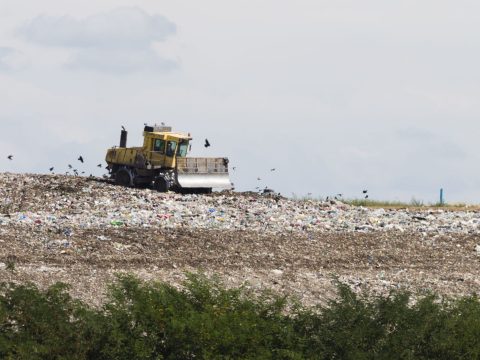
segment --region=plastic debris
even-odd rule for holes
[[[95,295],[97,302],[105,292],[101,285],[119,271],[133,271],[145,278],[157,276],[180,282],[183,272],[195,269],[205,269],[213,273],[220,273],[238,284],[248,281],[256,288],[267,284],[314,302],[319,298],[334,293],[330,283],[333,272],[355,288],[370,287],[385,293],[402,285],[414,290],[430,288],[449,294],[480,292],[480,283],[478,279],[480,247],[478,240],[480,232],[480,212],[474,208],[452,211],[444,209],[373,209],[346,205],[339,201],[294,200],[271,194],[223,192],[205,195],[161,193],[148,189],[136,189],[114,186],[99,179],[50,175],[10,174],[0,174],[0,239],[4,256],[0,263],[0,272],[7,281],[18,275],[17,280],[32,279],[46,286],[54,281],[66,281],[74,285],[76,293],[88,298]],[[15,272],[2,268],[3,264],[16,263]],[[17,260],[8,260],[9,256],[17,256]],[[42,263],[49,268],[40,268]]]

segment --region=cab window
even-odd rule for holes
[[[155,152],[159,152],[162,154],[166,153],[165,152],[165,141],[160,139],[154,139],[154,143],[153,150]]]
[[[167,147],[166,154],[167,156],[172,157],[174,156],[177,144],[175,141],[168,141],[167,143]]]
[[[187,155],[188,148],[189,144],[188,141],[181,141],[179,145],[179,147],[177,155],[179,157],[186,157]]]

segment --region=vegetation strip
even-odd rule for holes
[[[338,297],[326,305],[313,308],[303,307],[291,299],[268,292],[256,296],[243,287],[227,289],[215,278],[189,274],[184,286],[179,289],[165,283],[155,282],[143,282],[130,275],[119,275],[116,282],[110,285],[108,299],[102,307],[94,308],[70,297],[67,285],[59,283],[45,290],[40,290],[32,284],[2,284],[0,296],[0,357],[6,359],[329,359],[335,358],[348,359],[446,359],[477,358],[480,354],[480,301],[475,295],[453,300],[439,299],[434,294],[413,299],[409,293],[399,290],[385,297],[356,295],[345,284],[337,283]]]

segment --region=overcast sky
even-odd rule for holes
[[[141,144],[143,123],[165,122],[180,131],[191,132],[194,140],[192,156],[228,156],[236,170],[231,176],[239,191],[268,186],[285,194],[324,196],[341,193],[350,198],[361,197],[364,187],[375,199],[436,202],[440,187],[445,189],[447,201],[480,203],[480,165],[477,141],[480,134],[480,3],[476,1],[408,0],[336,0],[326,1],[238,0],[171,1],[155,0],[107,0],[83,2],[68,0],[0,0],[0,171],[47,173],[50,166],[63,173],[70,162],[89,173],[103,174],[95,165],[104,161],[105,149],[118,143],[121,124],[129,130],[129,146]],[[87,162],[82,168],[76,160],[81,153]],[[207,137],[213,146],[204,150],[202,143]],[[14,153],[14,162],[5,158]]]

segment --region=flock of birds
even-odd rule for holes
[[[262,188],[258,185],[255,189],[260,193],[267,194],[271,194],[275,192],[267,186]],[[81,174],[85,174],[85,170],[80,172],[70,164],[68,164],[68,169],[72,171],[75,176],[79,176]],[[208,139],[205,139],[204,145],[205,149],[211,147],[211,144]],[[363,195],[365,199],[369,199],[368,190],[363,190]],[[343,194],[338,194],[332,198],[336,200],[341,200]],[[77,160],[81,163],[84,164],[84,159],[82,155],[80,155]],[[12,161],[15,156],[11,154],[7,156],[8,160]],[[54,174],[55,167],[49,167],[50,174]],[[271,168],[269,172],[275,172],[277,168]],[[70,171],[66,171],[64,175],[70,175]],[[262,177],[257,177],[257,181],[262,181]],[[99,168],[103,168],[101,163],[96,166]],[[121,127],[123,131],[127,131],[123,125]],[[232,169],[235,173],[236,167],[233,165]],[[327,201],[331,199],[328,195],[326,198]],[[308,196],[311,196],[311,193],[308,193]],[[90,178],[94,175],[90,174]],[[105,177],[107,175],[102,175]],[[164,125],[164,123],[161,124]]]
[[[81,174],[85,174],[85,171],[78,172],[80,171],[72,166],[74,165],[68,164],[68,169],[70,170],[65,172],[65,175],[70,175],[70,172],[71,171],[76,176],[78,176]],[[84,159],[82,155],[80,155],[77,160],[81,163],[83,164],[84,163]],[[55,168],[54,166],[53,166],[49,168],[49,172],[52,174],[54,174]],[[7,158],[8,160],[13,161],[14,155],[8,155]],[[100,162],[97,166],[97,167],[102,168],[103,166]],[[90,178],[91,177],[94,175],[90,174]]]
[[[258,185],[255,189],[260,193],[269,194],[274,193],[274,191],[266,186],[262,188]],[[80,171],[75,168],[70,164],[68,164],[68,169],[72,171],[75,176],[79,176],[81,174],[85,174],[85,171],[78,172]],[[335,200],[341,200],[344,194],[339,193],[332,197]],[[369,199],[368,190],[363,190],[362,193],[365,199]],[[80,155],[77,160],[78,161],[83,164],[85,161],[82,155]],[[211,146],[210,142],[206,138],[204,146],[207,148]],[[14,155],[11,154],[7,156],[7,160],[13,161]],[[55,167],[51,166],[49,170],[51,174],[54,174]],[[277,168],[271,168],[269,172],[275,172]],[[98,168],[102,168],[103,166],[100,162],[97,166]],[[66,171],[64,175],[70,175],[70,171]],[[257,181],[262,181],[262,177],[257,177]],[[329,195],[326,197],[326,201],[331,200]],[[235,173],[236,167],[234,165],[232,169]],[[308,193],[308,197],[312,195],[312,193]],[[94,175],[90,174],[90,178]]]

